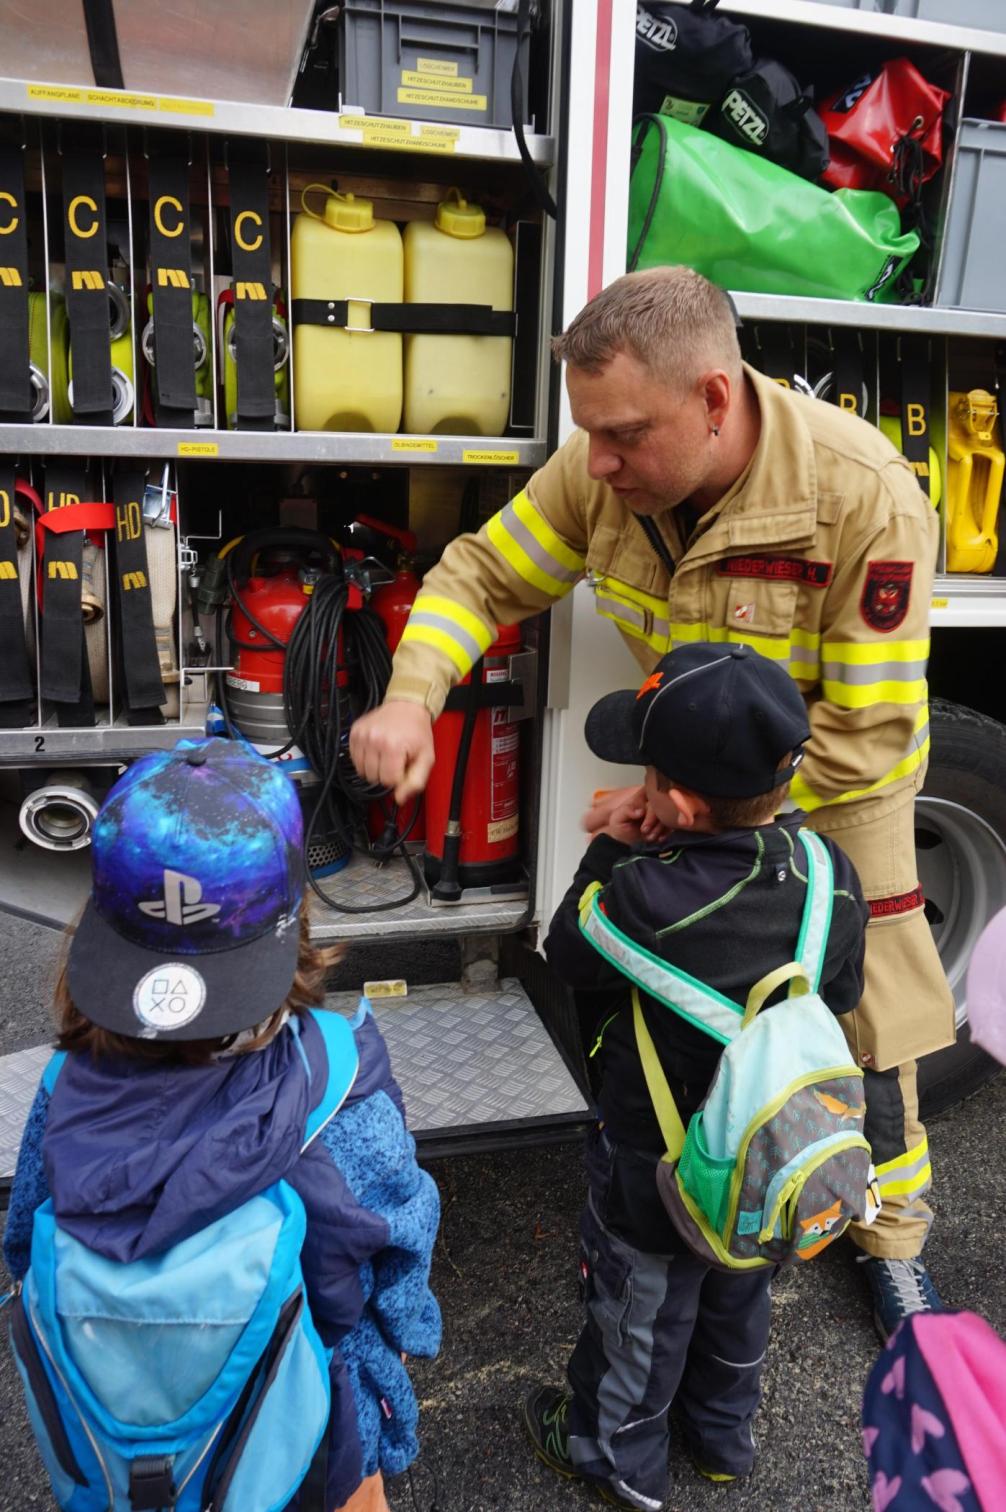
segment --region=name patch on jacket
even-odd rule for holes
[[[916,888],[909,892],[872,900],[868,903],[871,919],[895,917],[924,907],[925,900],[921,884],[917,884]]]
[[[909,561],[875,561],[868,564],[866,578],[861,600],[861,615],[870,628],[880,632],[891,632],[903,623],[909,608],[913,563]]]
[[[816,588],[825,588],[830,584],[833,572],[833,564],[825,561],[817,561],[774,555],[747,555],[728,558],[716,563],[717,575],[733,578],[755,578],[784,582],[797,581]]]

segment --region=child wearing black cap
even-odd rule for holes
[[[666,655],[638,689],[609,694],[591,709],[585,731],[588,745],[602,760],[646,766],[644,786],[622,795],[592,840],[550,928],[544,949],[551,966],[570,987],[593,995],[600,1067],[599,1116],[587,1143],[588,1201],[581,1219],[580,1274],[587,1318],[567,1368],[570,1391],[539,1386],[524,1403],[524,1424],[539,1457],[554,1470],[592,1483],[608,1504],[657,1512],[666,1498],[670,1411],[675,1414],[696,1470],[713,1481],[729,1482],[750,1472],[756,1455],[752,1430],[769,1330],[771,1268],[721,1272],[704,1265],[684,1243],[661,1201],[655,1176],[665,1146],[637,1048],[628,980],[580,929],[581,899],[596,890],[606,920],[634,944],[741,1005],[760,978],[794,957],[808,891],[795,842],[800,815],[779,815],[810,731],[803,699],[784,668],[741,645],[691,643]],[[851,862],[826,839],[834,871],[834,901],[819,992],[836,1016],[850,1012],[860,999],[867,909]],[[706,1098],[723,1046],[643,991],[641,1009],[683,1123]]]
[[[381,1471],[401,1472],[416,1455],[417,1405],[402,1358],[437,1353],[441,1318],[427,1280],[440,1207],[436,1186],[418,1166],[385,1045],[365,1000],[353,1021],[320,1010],[328,959],[310,945],[304,906],[300,808],[294,788],[279,769],[236,742],[211,738],[141,758],[113,787],[94,825],[92,894],[73,936],[56,989],[57,1047],[26,1123],[4,1237],[4,1256],[17,1285],[13,1337],[39,1445],[60,1506],[97,1506],[114,1481],[132,1506],[315,1512],[386,1512]]]

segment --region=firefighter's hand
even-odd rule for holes
[[[393,789],[395,802],[400,805],[423,791],[428,781],[434,758],[431,715],[423,705],[403,700],[391,700],[355,721],[350,730],[350,756],[359,774],[369,783]]]

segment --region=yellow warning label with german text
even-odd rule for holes
[[[453,109],[472,111],[485,114],[487,110],[487,97],[483,95],[447,95],[435,89],[421,89],[409,87],[400,87],[397,91],[397,100],[399,104],[417,105],[427,107],[447,107]]]
[[[392,451],[434,453],[438,452],[438,443],[435,439],[416,437],[392,438],[391,445]]]
[[[457,76],[459,66],[456,61],[436,60],[418,57],[416,63],[416,70],[423,75],[444,78]]]
[[[402,70],[401,83],[406,86],[413,86],[422,89],[431,89],[438,93],[455,94],[471,94],[473,89],[473,80],[467,77],[439,78],[433,80],[416,71]]]
[[[449,154],[454,152],[459,133],[456,127],[420,125],[417,133],[409,121],[349,114],[338,117],[341,128],[360,133],[363,146],[400,151]]]
[[[465,449],[462,453],[462,463],[481,465],[489,464],[506,465],[517,465],[519,461],[519,453],[514,450],[473,450]]]
[[[219,444],[215,442],[203,441],[180,441],[177,447],[177,456],[182,457],[200,457],[204,458],[215,457],[219,456]]]
[[[487,843],[496,843],[510,838],[518,833],[519,827],[519,817],[515,815],[508,818],[491,822],[487,826]]]

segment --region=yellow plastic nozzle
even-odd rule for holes
[[[305,187],[301,195],[301,205],[306,214],[334,229],[350,233],[367,232],[374,226],[374,212],[373,201],[356,197],[351,193],[343,194],[323,184],[310,184]],[[325,198],[324,210],[320,213],[309,205],[307,196],[313,193],[323,194]]]
[[[485,213],[480,206],[468,203],[457,188],[451,188],[446,199],[438,204],[434,223],[437,229],[449,235],[463,239],[473,239],[481,236],[485,233],[486,225]]]

